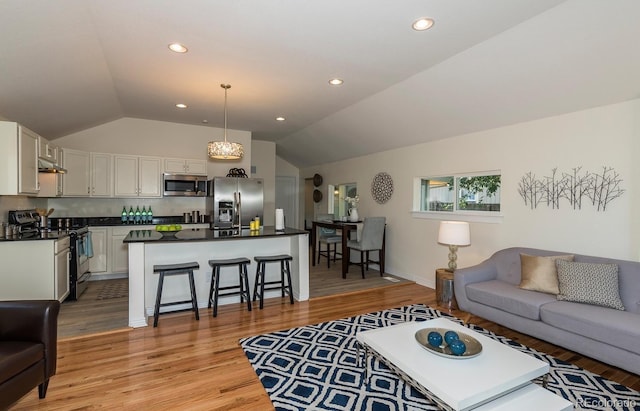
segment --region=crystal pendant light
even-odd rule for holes
[[[229,142],[227,140],[227,90],[232,86],[228,84],[223,84],[219,85],[225,90],[224,119],[224,141],[210,141],[208,144],[208,156],[213,159],[230,160],[235,160],[243,157],[243,147],[241,143]]]

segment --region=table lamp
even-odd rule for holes
[[[457,267],[457,252],[458,246],[463,246],[470,245],[470,236],[469,225],[467,222],[451,221],[442,221],[439,226],[438,243],[448,245],[449,247],[449,256],[448,271],[454,272]]]

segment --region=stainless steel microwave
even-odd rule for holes
[[[164,173],[163,178],[163,196],[178,196],[201,197],[205,197],[207,194],[207,176],[195,175],[176,174]]]

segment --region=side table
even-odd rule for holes
[[[457,301],[455,300],[453,278],[454,278],[454,273],[443,268],[438,268],[436,271],[436,297],[437,305],[444,307],[449,310],[458,309]]]

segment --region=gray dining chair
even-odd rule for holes
[[[319,227],[318,246],[318,255],[317,264],[319,264],[321,255],[327,257],[327,268],[330,268],[330,248],[333,243],[333,261],[336,262],[337,250],[337,244],[342,244],[342,237],[335,229],[323,227]],[[316,221],[333,222],[334,218],[334,214],[319,214],[316,219]],[[326,252],[322,252],[322,244],[326,245]]]
[[[347,243],[348,251],[349,265],[359,265],[361,268],[362,278],[365,279],[365,269],[369,270],[369,263],[374,263],[379,264],[381,277],[384,272],[384,254],[383,249],[386,221],[386,217],[369,217],[364,219],[362,232],[359,240],[349,240]],[[352,249],[360,252],[360,263],[352,263],[350,258]],[[378,251],[378,260],[370,260],[369,253],[372,251]]]

